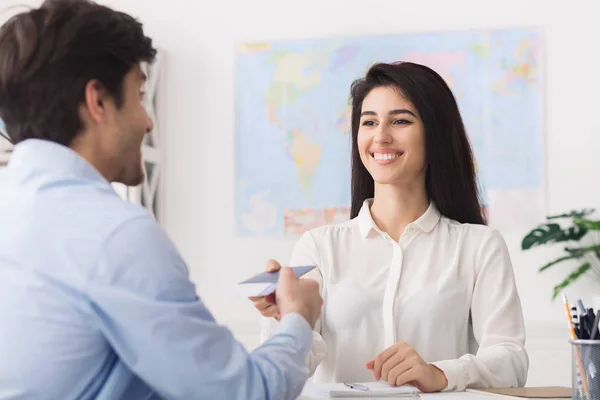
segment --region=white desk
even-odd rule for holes
[[[499,396],[468,392],[448,392],[444,393],[435,393],[427,394],[419,393],[421,400],[443,400],[447,399],[452,400],[492,400],[499,399]],[[310,389],[309,387],[310,383],[307,383],[303,392],[296,400],[316,400],[329,399],[329,397],[316,397],[308,393]],[[361,400],[384,399],[394,399],[394,397],[353,397],[345,399]],[[339,400],[344,398],[335,398]],[[402,397],[398,397],[398,399],[402,399]]]
[[[447,399],[452,400],[489,400],[498,399],[497,396],[486,395],[467,392],[459,392],[455,393],[442,393],[424,394],[420,394],[420,398],[423,400],[443,400]],[[355,397],[351,398],[345,398],[348,400],[365,400],[382,399],[389,400],[394,398],[392,397]],[[314,397],[302,395],[296,400],[317,400],[330,399],[327,397],[324,398],[320,397]],[[345,399],[343,398],[335,398],[338,399]]]

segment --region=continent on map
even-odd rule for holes
[[[283,107],[289,106],[308,90],[321,82],[321,78],[318,70],[320,57],[307,54],[297,53],[283,50],[279,50],[270,56],[268,60],[269,63],[274,63],[277,67],[267,91],[265,98],[266,103],[275,109]]]
[[[310,191],[312,179],[319,164],[321,155],[322,147],[309,139],[295,122],[289,118],[284,117],[290,113],[290,109],[299,98],[309,90],[321,84],[320,68],[324,67],[326,60],[325,54],[314,54],[310,52],[294,52],[282,50],[274,52],[267,61],[276,65],[276,69],[265,96],[267,119],[281,129],[281,133],[286,136],[285,145],[294,162],[298,181],[306,198],[310,201]],[[304,115],[304,119],[308,119],[308,115]]]
[[[482,58],[482,59],[486,59],[489,57],[490,47],[489,42],[485,41],[486,42],[479,43],[475,43],[469,46],[469,50],[474,54]]]
[[[505,71],[502,78],[493,83],[493,89],[499,93],[504,95],[513,96],[520,92],[510,87],[519,82],[529,85],[535,85],[537,82],[537,76],[538,70],[537,66],[538,50],[537,45],[529,38],[523,38],[520,42],[515,50],[512,59],[515,60],[511,63],[503,60],[500,67]]]
[[[315,143],[311,142],[307,136],[297,129],[293,129],[287,133],[287,146],[290,153],[292,155],[297,172],[300,185],[308,200],[310,200],[310,193],[311,181],[319,164],[322,150],[321,146]]]

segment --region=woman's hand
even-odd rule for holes
[[[276,303],[276,296],[275,292],[266,296],[249,297],[256,309],[265,317],[272,317],[279,320],[280,316],[280,312],[278,307]],[[266,270],[268,272],[273,272],[277,271],[281,269],[281,265],[277,261],[273,260],[268,260]]]
[[[426,393],[440,391],[446,388],[448,384],[447,378],[443,371],[436,367],[423,361],[423,360],[415,350],[404,342],[399,342],[380,353],[374,360],[370,361],[366,364],[366,368],[373,370],[374,377],[376,381],[381,379],[393,385],[400,386],[407,384],[415,386],[422,392]]]

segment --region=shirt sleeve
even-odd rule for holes
[[[455,360],[446,360],[432,363],[444,372],[448,380],[446,391],[461,391],[469,387],[487,388],[492,387],[523,387],[526,381],[529,361],[525,347],[525,332],[523,314],[508,250],[504,240],[496,230],[490,229],[481,244],[477,258],[477,272],[471,304],[471,316],[474,336],[479,346],[477,355],[467,354]]]
[[[99,329],[122,361],[135,374],[165,399],[294,399],[301,393],[308,374],[305,360],[311,345],[311,327],[299,314],[286,315],[270,338],[254,351],[249,354],[227,328],[218,325],[195,291],[195,287],[189,279],[187,267],[170,241],[152,217],[148,215],[131,220],[121,225],[106,242],[93,276],[88,277],[86,287],[93,315]]]
[[[316,265],[317,267],[303,277],[312,279],[318,282],[320,288],[321,296],[323,296],[323,279],[322,272],[320,268],[320,261],[317,247],[310,231],[306,231],[301,237],[294,247],[290,260],[290,266]],[[312,346],[306,360],[309,368],[309,374],[311,377],[325,356],[327,350],[327,346],[321,334],[322,318],[322,312],[312,332]],[[279,324],[274,318],[265,318],[263,317],[261,321],[261,333],[260,337],[261,343],[269,339],[276,330]]]

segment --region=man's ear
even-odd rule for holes
[[[106,91],[101,83],[97,80],[90,80],[86,85],[84,91],[84,105],[92,120],[96,122],[101,122],[105,118],[106,106],[105,102],[107,101]]]

